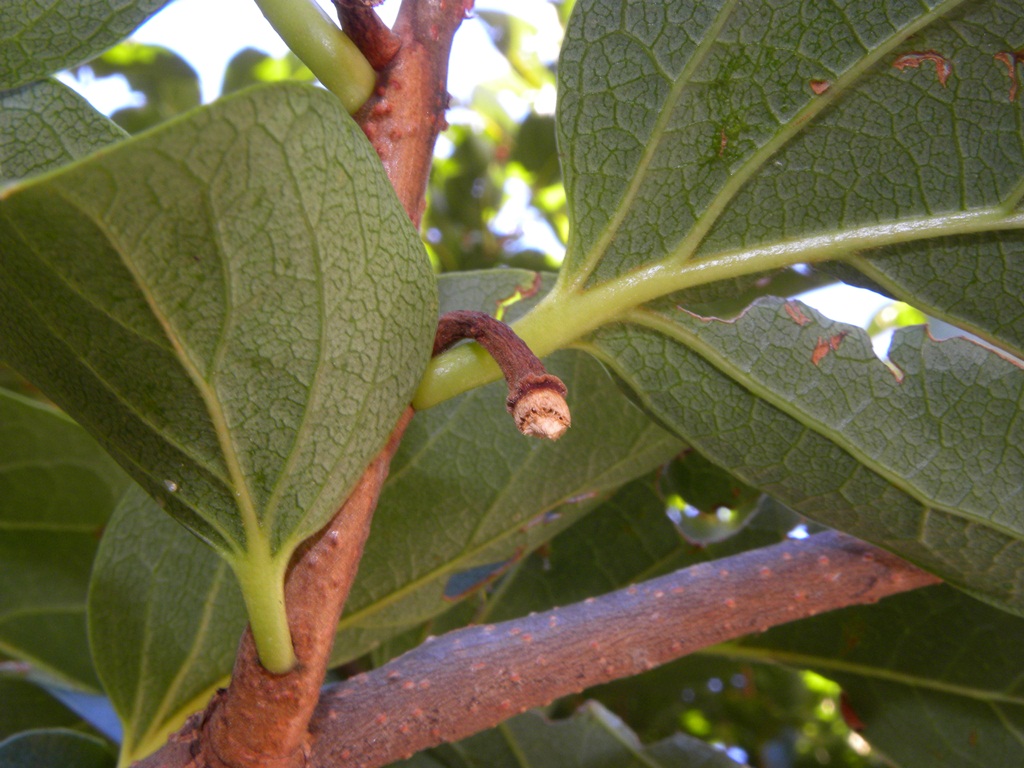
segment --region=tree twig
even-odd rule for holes
[[[563,608],[499,624],[466,628],[435,638],[378,669],[327,688],[312,720],[311,766],[382,766],[439,743],[454,741],[493,726],[518,713],[595,685],[636,674],[709,646],[840,607],[876,602],[883,597],[939,583],[940,579],[880,549],[843,534],[830,532],[720,559]]]
[[[448,106],[447,77],[449,54],[454,35],[465,16],[473,7],[473,0],[404,0],[392,31],[398,43],[397,50],[378,72],[378,86],[374,93],[354,117],[378,153],[397,194],[414,224],[420,225],[425,204],[425,191],[437,135],[447,126],[445,113]],[[349,34],[361,49],[378,47],[381,30],[365,18],[364,11],[375,14],[369,7],[357,11],[368,32],[350,22]]]
[[[487,351],[498,365],[506,379],[509,388],[506,406],[522,434],[551,440],[558,440],[570,426],[571,416],[565,397],[568,389],[558,377],[548,373],[539,359],[509,326],[483,312],[464,310],[457,310],[445,314],[440,319],[434,340],[433,355],[438,355],[462,339],[473,339]]]

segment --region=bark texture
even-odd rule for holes
[[[327,688],[312,720],[312,766],[383,766],[426,748],[472,735],[526,710],[598,684],[639,673],[716,644],[841,607],[875,602],[887,596],[939,583],[940,579],[886,552],[844,534],[829,532],[703,564],[576,604],[500,624],[469,627],[429,641],[378,669]]]

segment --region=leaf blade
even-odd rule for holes
[[[0,15],[0,90],[15,88],[91,58],[125,37],[166,4],[169,0],[134,0],[125,4],[108,0],[87,0],[75,4],[74,9],[46,0],[22,0],[16,3],[5,3]]]
[[[44,80],[16,90],[0,93],[0,184],[54,169],[126,137],[124,132],[98,112],[73,90],[55,80]]]
[[[0,531],[0,559],[5,565],[0,571],[0,642],[4,653],[31,663],[37,671],[77,690],[99,691],[99,685],[86,644],[85,619],[87,585],[99,538],[115,505],[131,483],[123,473],[79,427],[52,408],[0,390]]]
[[[872,355],[861,331],[822,321],[810,308],[766,299],[733,323],[698,320],[670,305],[647,309],[641,323],[607,327],[593,336],[592,351],[613,368],[659,419],[715,462],[811,518],[853,534],[898,553],[986,601],[1017,613],[1022,611],[1024,531],[1020,529],[1021,490],[1017,433],[1018,393],[1024,383],[1019,366],[967,341],[929,342],[921,331],[904,331],[895,359],[906,371],[901,384]],[[708,347],[670,329],[684,325],[724,334]],[[989,365],[1000,371],[990,393],[983,385]],[[984,408],[1002,401],[1008,410],[990,420]],[[908,410],[898,413],[888,407],[895,401]],[[977,440],[984,439],[988,450],[978,450]]]
[[[230,670],[239,638],[246,625],[245,607],[225,561],[163,513],[156,503],[136,487],[126,495],[113,514],[98,552],[89,589],[89,641],[99,676],[123,727],[122,758],[125,762],[140,759],[160,746],[185,718],[203,705]]]
[[[254,534],[240,523],[234,491],[251,496],[250,512],[269,528],[274,551],[321,526],[388,432],[427,356],[433,289],[419,243],[363,138],[330,98],[312,89],[276,86],[250,91],[198,112],[44,181],[13,188],[5,197],[8,300],[47,319],[53,330],[44,340],[88,388],[88,399],[49,374],[49,384],[72,413],[101,434],[104,411],[118,413],[131,436],[107,443],[147,486],[202,535],[228,552]],[[91,348],[86,333],[46,312],[54,293],[67,301],[92,333],[100,327],[124,359],[114,361]],[[54,364],[28,348],[38,331],[19,324],[4,351],[43,378]],[[64,204],[65,234],[52,239],[41,226],[55,204]],[[386,266],[363,258],[378,247],[394,254]],[[91,249],[95,262],[86,267],[65,256]],[[305,143],[320,142],[323,156],[313,159]],[[179,208],[172,215],[157,213],[172,199]],[[47,289],[32,288],[31,278],[42,280]],[[69,235],[78,247],[65,250]],[[340,185],[331,169],[341,167]]]

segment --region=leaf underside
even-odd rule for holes
[[[922,329],[898,333],[890,353],[895,372],[873,356],[864,332],[832,323],[800,304],[764,299],[730,323],[689,313],[687,307],[708,280],[748,280],[794,264],[838,259],[887,292],[967,329],[1009,354],[1021,354],[1024,146],[1016,53],[1024,36],[1024,11],[1016,5],[987,2],[844,2],[824,5],[793,0],[678,3],[597,0],[577,3],[560,60],[558,130],[573,228],[565,264],[554,294],[567,300],[600,290],[619,303],[607,324],[577,343],[607,364],[653,416],[713,461],[814,519],[887,547],[998,607],[1024,614],[1024,464],[1021,413],[1024,372],[1018,362],[966,340],[935,342]]]
[[[127,477],[82,429],[54,409],[0,390],[0,613],[0,653],[32,664],[34,672],[64,686],[89,691],[100,691],[91,660],[86,635],[86,587],[100,538],[111,512],[131,483]]]
[[[90,59],[122,40],[164,6],[169,0],[76,0],[72,8],[56,0],[7,0],[0,8],[0,90],[15,88]]]
[[[236,556],[260,545],[281,553],[324,524],[390,431],[428,356],[435,313],[434,285],[423,250],[368,143],[330,95],[306,86],[280,85],[247,91],[52,174],[9,188],[0,199],[4,321],[0,352],[94,434],[150,493],[163,497],[169,512],[223,552]]]

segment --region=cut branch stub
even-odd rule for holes
[[[568,390],[559,378],[548,373],[541,362],[508,325],[482,312],[460,310],[444,314],[439,321],[432,352],[436,356],[462,339],[473,339],[487,351],[499,366],[510,388],[506,405],[515,420],[517,428],[525,435],[555,440],[561,437],[571,424],[570,412],[565,399]]]

